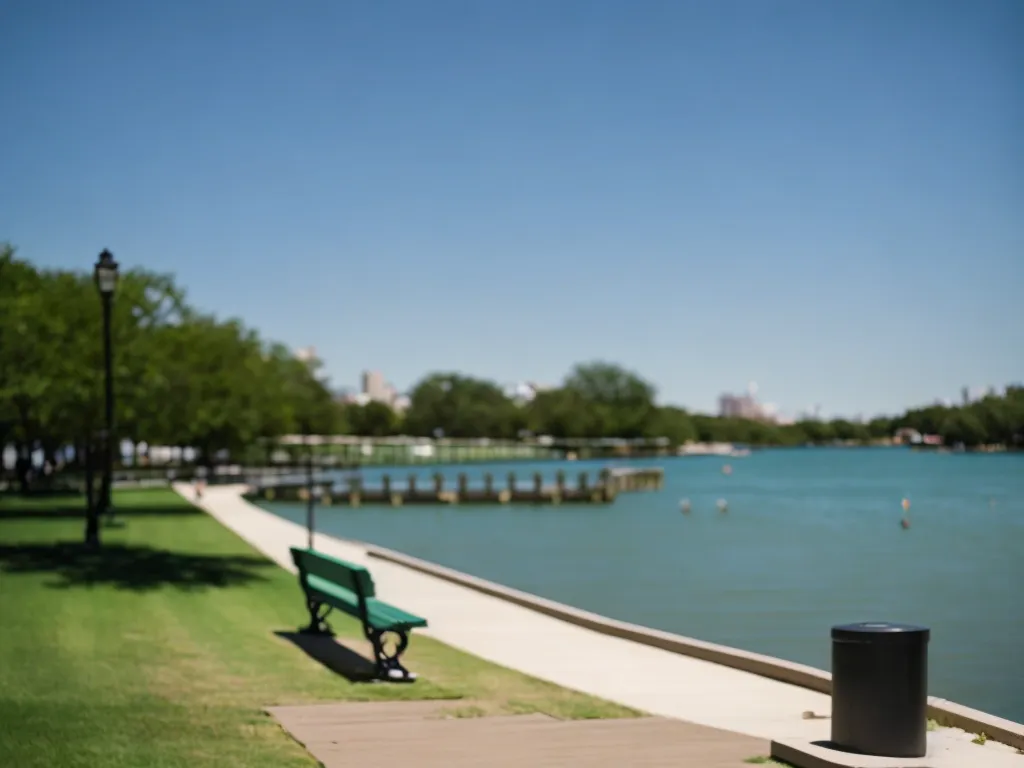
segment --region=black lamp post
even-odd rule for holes
[[[313,551],[314,545],[315,511],[314,488],[314,468],[312,444],[312,438],[307,429],[306,441],[307,457],[307,548]]]
[[[111,305],[118,281],[118,264],[109,250],[103,249],[94,267],[94,277],[101,299],[103,315],[104,363],[105,373],[105,420],[106,436],[104,450],[104,475],[100,505],[101,511],[111,511],[111,498],[114,452],[114,400],[112,366],[111,323]]]

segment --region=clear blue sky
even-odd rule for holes
[[[267,336],[295,346],[316,345],[336,385],[355,385],[362,368],[378,368],[402,388],[430,369],[456,369],[496,379],[557,382],[573,362],[603,357],[633,367],[657,384],[663,400],[710,411],[718,395],[757,379],[762,397],[792,412],[821,402],[825,414],[887,413],[976,386],[1024,380],[1024,2],[887,0],[850,2],[521,0],[229,1],[0,0],[3,53],[0,76],[0,236],[40,265],[88,268],[104,246],[124,263],[175,273],[199,307],[244,319]]]

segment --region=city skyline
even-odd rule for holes
[[[122,265],[175,274],[197,307],[243,321],[284,345],[315,345],[333,381],[354,383],[369,360],[403,389],[430,370],[459,370],[497,382],[560,381],[571,364],[598,358],[620,363],[657,384],[661,401],[714,413],[720,394],[756,377],[766,398],[793,412],[821,403],[823,416],[890,413],[943,398],[958,401],[963,383],[1024,381],[1024,326],[1018,319],[1024,275],[1024,183],[1020,126],[1024,124],[1024,4],[1011,0],[820,3],[811,1],[623,4],[598,0],[471,5],[450,0],[286,5],[277,2],[144,4],[96,0],[76,14],[57,13],[44,2],[5,5],[5,65],[0,96],[18,118],[0,122],[0,237],[40,266],[87,269],[106,246]]]
[[[781,425],[785,425],[807,419],[813,420],[839,418],[855,422],[866,422],[872,418],[893,416],[906,411],[936,405],[946,406],[966,405],[987,396],[1004,394],[1007,386],[1021,385],[1015,381],[1003,385],[971,386],[966,384],[960,388],[960,401],[947,397],[934,397],[930,400],[883,413],[825,414],[821,402],[802,408],[784,408],[773,402],[765,403],[757,399],[760,388],[756,380],[749,380],[745,392],[738,395],[728,391],[721,391],[718,396],[717,407],[706,411],[690,407],[683,403],[669,402],[657,397],[658,404],[681,407],[692,413],[746,418]],[[359,393],[353,393],[346,385],[331,384],[343,402],[362,405],[372,402],[381,402],[392,406],[399,414],[408,407],[409,397],[416,381],[405,388],[395,387],[380,369],[363,369],[360,375],[361,387]],[[535,379],[521,378],[513,383],[492,381],[503,390],[508,397],[522,404],[528,403],[540,392],[559,385],[540,384]],[[306,347],[295,350],[298,357],[313,348]],[[461,375],[474,376],[469,372],[457,372]]]

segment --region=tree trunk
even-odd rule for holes
[[[31,448],[24,443],[18,443],[16,450],[16,460],[15,469],[16,477],[22,495],[27,495],[30,490],[30,480],[29,475],[31,468]]]
[[[89,546],[99,546],[100,542],[98,500],[95,496],[94,491],[93,453],[91,439],[84,442],[84,456],[86,511],[85,543]]]
[[[43,449],[43,455],[44,467],[49,464],[51,472],[51,476],[59,470],[57,453],[60,445],[52,440],[44,440],[42,445]]]

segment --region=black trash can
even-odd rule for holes
[[[866,622],[832,627],[832,742],[842,748],[869,755],[896,757],[923,757],[926,753],[927,710],[927,650],[931,630],[922,627],[884,622]]]

